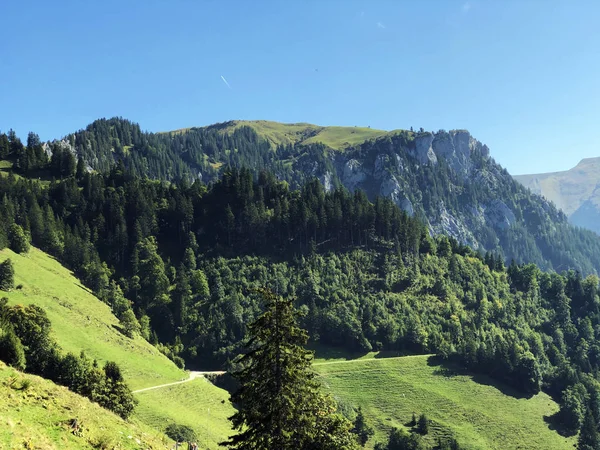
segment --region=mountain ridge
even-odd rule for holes
[[[158,134],[143,132],[138,124],[121,118],[96,120],[85,129],[45,145],[47,153],[65,152],[77,155],[88,169],[106,173],[114,169],[119,161],[135,176],[168,181],[182,180],[215,183],[228,167],[249,168],[256,178],[263,171],[271,172],[294,188],[299,188],[318,178],[328,192],[342,186],[351,192],[363,190],[371,200],[378,196],[387,197],[410,215],[415,214],[424,221],[432,234],[446,234],[482,252],[491,251],[501,255],[506,261],[533,262],[545,269],[572,268],[587,273],[600,273],[600,259],[592,249],[600,245],[599,237],[586,235],[584,231],[569,228],[566,215],[541,196],[532,193],[512,178],[505,169],[495,162],[488,147],[463,129],[436,132],[397,130],[391,132],[354,127],[320,127],[307,124],[283,124],[267,121],[234,121]]]

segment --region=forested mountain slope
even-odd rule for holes
[[[10,176],[0,178],[0,216],[6,218],[0,225],[0,245],[17,246],[30,235],[34,243],[59,258],[121,317],[127,317],[128,306],[123,309],[122,295],[130,299],[134,317],[151,343],[163,343],[165,353],[180,364],[184,359],[190,367],[224,367],[238,353],[248,325],[261,311],[261,302],[253,293],[253,288],[268,286],[283,296],[294,297],[306,315],[302,323],[314,341],[352,351],[389,350],[417,353],[434,353],[456,361],[473,371],[485,373],[529,396],[543,389],[561,404],[560,422],[571,434],[581,426],[586,409],[600,417],[600,386],[594,375],[600,368],[600,309],[598,278],[570,271],[564,274],[545,273],[533,264],[505,266],[502,258],[490,253],[484,256],[446,236],[431,237],[425,224],[398,208],[391,199],[377,197],[373,204],[360,189],[351,194],[345,188],[327,192],[317,180],[296,191],[267,172],[254,179],[252,170],[226,171],[220,181],[208,187],[185,182],[169,184],[135,177],[120,164],[107,175],[84,173],[42,186],[38,181]]]
[[[573,268],[589,274],[600,271],[600,239],[592,233],[570,227],[566,216],[549,202],[524,188],[490,157],[489,149],[464,130],[432,133],[399,130],[390,132],[356,127],[322,127],[306,124],[282,124],[264,121],[245,122],[239,121],[156,134],[143,132],[137,124],[117,118],[97,120],[86,128],[51,144],[38,145],[34,138],[29,147],[34,158],[40,148],[57,155],[52,158],[55,177],[75,171],[75,162],[67,160],[71,152],[82,157],[79,169],[109,170],[119,160],[135,175],[166,180],[186,179],[207,182],[216,181],[226,167],[247,167],[256,175],[265,168],[294,187],[299,187],[317,177],[328,191],[342,185],[351,192],[361,188],[372,201],[378,195],[389,198],[402,209],[421,218],[432,232],[446,234],[479,250],[496,252],[509,261],[532,262],[545,269],[563,270]],[[25,157],[19,158],[15,154],[26,152],[4,137],[5,155],[11,148],[22,171],[33,165]]]
[[[576,166],[569,170],[560,172],[514,176],[515,179],[533,192],[541,195],[551,201],[567,215],[572,224],[600,233],[600,158],[587,158],[580,161]]]
[[[351,409],[361,406],[369,423],[375,427],[376,433],[365,446],[372,450],[374,443],[385,441],[391,426],[403,427],[414,411],[425,412],[431,421],[429,434],[423,440],[433,446],[439,438],[455,436],[463,448],[476,449],[525,447],[540,450],[572,447],[573,437],[566,439],[547,427],[543,417],[555,414],[559,406],[543,392],[526,399],[502,383],[486,379],[440,361],[431,364],[432,357],[424,356],[386,359],[384,354],[370,353],[364,359],[339,361],[318,359],[315,368],[323,384],[337,399],[343,412],[353,414]],[[21,448],[23,444],[52,449],[113,448],[173,448],[162,432],[168,423],[178,423],[192,427],[202,448],[217,449],[217,443],[225,439],[231,432],[227,418],[233,411],[227,399],[228,394],[202,379],[183,384],[136,394],[139,403],[130,419],[126,421],[62,387],[35,376],[20,373],[0,364],[0,447]],[[133,388],[178,379],[181,373],[138,336],[131,340],[120,332],[118,322],[109,312],[109,307],[88,293],[66,268],[37,249],[20,255],[6,249],[0,252],[0,263],[10,257],[15,269],[15,282],[22,286],[10,292],[0,292],[10,298],[10,304],[34,304],[43,307],[51,321],[54,336],[64,349],[77,353],[83,349],[88,356],[104,359],[109,357],[119,361],[126,379]],[[73,432],[73,419],[77,419],[81,431]],[[496,407],[491,411],[485,408],[491,401]],[[335,353],[318,351],[322,355]]]

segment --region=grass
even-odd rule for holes
[[[438,365],[432,356],[410,356],[378,359],[378,355],[370,353],[357,360],[348,360],[341,354],[322,357],[316,360],[315,367],[325,385],[335,397],[355,407],[361,406],[367,418],[375,428],[377,434],[368,444],[369,449],[378,441],[383,442],[392,427],[405,427],[411,419],[413,412],[418,415],[424,412],[431,421],[430,432],[426,439],[433,445],[438,436],[449,436],[450,429],[461,445],[468,449],[540,449],[572,449],[575,442],[574,438],[565,438],[549,428],[544,418],[551,416],[558,411],[558,406],[548,395],[541,393],[530,398],[519,397],[514,391],[483,376],[475,377],[455,367]]]
[[[52,324],[53,335],[64,350],[79,354],[83,349],[87,355],[100,361],[112,360],[119,364],[130,387],[134,390],[181,380],[188,376],[154,347],[138,336],[134,339],[127,338],[117,330],[118,321],[111,312],[108,306],[92,295],[71,273],[54,259],[36,248],[32,248],[27,255],[19,255],[7,249],[0,251],[0,262],[10,256],[15,268],[15,283],[24,287],[0,295],[7,296],[11,304],[35,304],[45,309]],[[226,392],[205,380],[201,379],[176,386],[135,394],[140,402],[134,414],[135,419],[146,422],[162,431],[170,420],[180,421],[193,427],[209,445],[213,446],[228,435],[230,427],[226,419],[234,410],[228,402],[220,403],[229,397]],[[217,432],[207,432],[206,423]]]
[[[365,127],[341,127],[337,126],[325,127],[304,123],[299,123],[289,124],[267,121],[236,121],[229,131],[242,126],[248,126],[252,128],[261,136],[270,141],[272,145],[301,143],[306,144],[319,142],[333,149],[340,150],[350,146],[359,144],[367,140],[385,135],[387,131],[373,129]]]
[[[320,142],[334,149],[342,149],[360,144],[368,140],[377,138],[388,134],[387,131],[373,129],[365,127],[344,127],[333,126],[329,127],[324,127],[318,134],[303,141],[306,144]]]
[[[33,247],[27,255],[18,255],[7,249],[0,251],[0,262],[10,256],[15,268],[15,285],[23,284],[22,289],[12,291],[6,294],[11,304],[36,304],[45,310],[52,324],[53,335],[63,349],[78,354],[83,350],[89,356],[103,362],[110,360],[117,362],[122,368],[126,379],[133,390],[180,380],[186,376],[184,372],[176,367],[170,360],[139,336],[132,340],[118,331],[118,321],[111,312],[109,307],[98,299],[73,276],[71,272],[62,266],[55,259]]]
[[[218,449],[218,443],[226,439],[232,432],[227,418],[233,414],[234,410],[229,401],[229,395],[226,391],[218,389],[204,378],[198,378],[190,382],[164,388],[147,391],[137,394],[140,404],[137,409],[136,415],[145,422],[159,429],[172,422],[190,426],[197,432],[199,448],[208,449]],[[171,400],[177,398],[177,403]]]
[[[82,397],[75,394],[60,386],[36,376],[22,374],[0,362],[0,448],[7,450],[18,449],[73,450],[99,448],[114,449],[163,449],[172,448],[172,442],[161,433],[157,432],[136,419],[126,421]],[[82,433],[74,433],[68,423],[75,418],[83,428]]]
[[[5,160],[0,160],[0,176],[8,176],[9,173],[12,172],[13,167],[13,163],[11,161]]]
[[[385,135],[399,132],[401,130],[388,131],[373,129],[366,127],[346,127],[334,126],[326,127],[305,123],[283,123],[261,120],[254,121],[231,121],[225,126],[217,125],[222,133],[231,133],[240,127],[247,126],[253,128],[257,134],[270,142],[273,149],[278,145],[283,145],[299,143],[305,144],[316,143],[321,143],[335,150],[342,150],[350,146],[357,145],[367,140],[377,138]],[[166,133],[179,134],[188,132],[191,128],[184,128]]]

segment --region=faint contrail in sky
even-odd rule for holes
[[[231,87],[228,82],[224,77],[224,76],[221,75],[221,77],[222,81],[226,84],[229,89],[231,89]]]

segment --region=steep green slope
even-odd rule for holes
[[[438,437],[449,436],[451,431],[463,448],[472,449],[519,449],[540,450],[573,448],[575,438],[563,438],[543,420],[558,411],[558,406],[548,395],[541,393],[529,398],[520,397],[511,389],[484,376],[473,376],[467,372],[451,366],[438,365],[432,356],[411,356],[395,358],[377,359],[375,354],[370,354],[359,360],[317,360],[315,367],[325,385],[334,396],[355,407],[361,406],[365,415],[375,428],[376,434],[367,446],[371,448],[375,442],[384,440],[391,427],[402,427],[410,422],[413,414],[425,413],[432,422],[426,440],[433,445]]]
[[[15,283],[23,288],[4,294],[12,304],[35,304],[45,309],[51,322],[55,338],[64,350],[78,354],[83,350],[89,356],[103,362],[109,360],[116,361],[122,368],[126,379],[132,390],[179,380],[186,375],[166,357],[139,336],[134,339],[127,338],[117,329],[118,321],[113,315],[107,305],[100,301],[67,270],[51,257],[35,248],[25,255],[18,255],[7,249],[0,251],[0,262],[8,257],[13,261],[15,269]]]
[[[94,449],[170,449],[173,443],[161,433],[136,419],[126,421],[84,398],[71,392],[65,388],[37,376],[22,374],[0,362],[0,448],[5,450],[22,449],[67,450]],[[76,419],[82,428],[80,433],[73,433],[72,419]]]
[[[23,287],[1,295],[9,298],[9,304],[35,304],[45,309],[52,324],[54,337],[64,350],[78,354],[83,350],[88,356],[102,361],[111,360],[117,362],[122,369],[125,379],[133,390],[163,384],[187,378],[186,373],[178,368],[155,348],[140,337],[130,339],[121,334],[116,326],[119,322],[111,313],[109,307],[95,297],[66,269],[51,257],[34,247],[28,254],[20,255],[6,249],[0,251],[0,262],[9,257],[13,262],[15,269],[15,283]],[[158,434],[172,421],[189,424],[198,432],[202,444],[210,448],[215,448],[220,439],[225,438],[229,428],[226,418],[234,412],[229,402],[221,403],[227,396],[227,392],[202,379],[191,382],[137,394],[139,404],[134,415],[135,420],[147,423],[155,427]],[[211,429],[218,430],[216,434]]]

